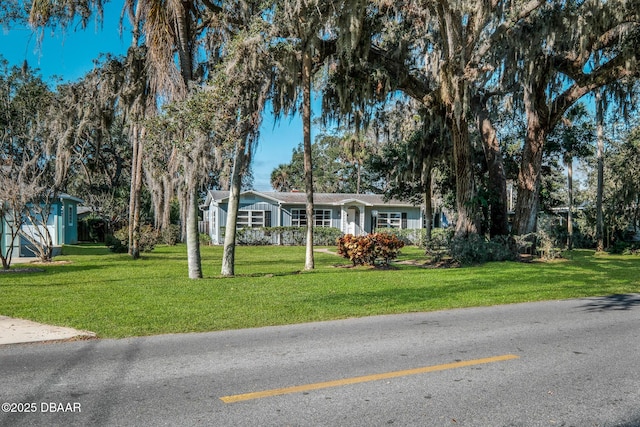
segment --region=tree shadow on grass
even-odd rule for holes
[[[629,310],[638,306],[640,306],[640,294],[614,294],[612,295],[589,299],[590,302],[582,306],[586,311],[624,310]]]

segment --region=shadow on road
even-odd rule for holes
[[[612,295],[602,297],[590,299],[588,304],[581,306],[588,311],[620,310],[628,310],[640,305],[640,294],[616,294]]]

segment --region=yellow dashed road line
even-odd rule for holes
[[[226,396],[219,398],[225,403],[231,403],[262,398],[287,394],[303,392],[327,388],[387,379],[452,369],[516,359],[520,356],[508,354],[504,355],[445,364],[422,367],[418,368],[350,378],[309,384],[242,394]]]

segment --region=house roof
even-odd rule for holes
[[[78,203],[82,203],[85,202],[81,199],[74,196],[72,196],[66,193],[60,193],[59,196],[60,199],[63,199],[73,201]]]
[[[314,204],[319,205],[334,205],[341,206],[346,204],[357,203],[367,206],[374,206],[378,205],[391,206],[415,206],[414,204],[394,199],[384,202],[384,195],[378,194],[333,193],[314,193]],[[306,202],[306,193],[302,192],[261,192],[250,190],[240,194],[245,195],[253,194],[283,204],[297,204],[304,205]],[[209,201],[223,202],[229,199],[229,191],[209,190],[207,197],[207,205]]]

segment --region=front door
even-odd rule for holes
[[[347,234],[358,235],[359,233],[359,209],[356,207],[349,207],[347,210]]]

